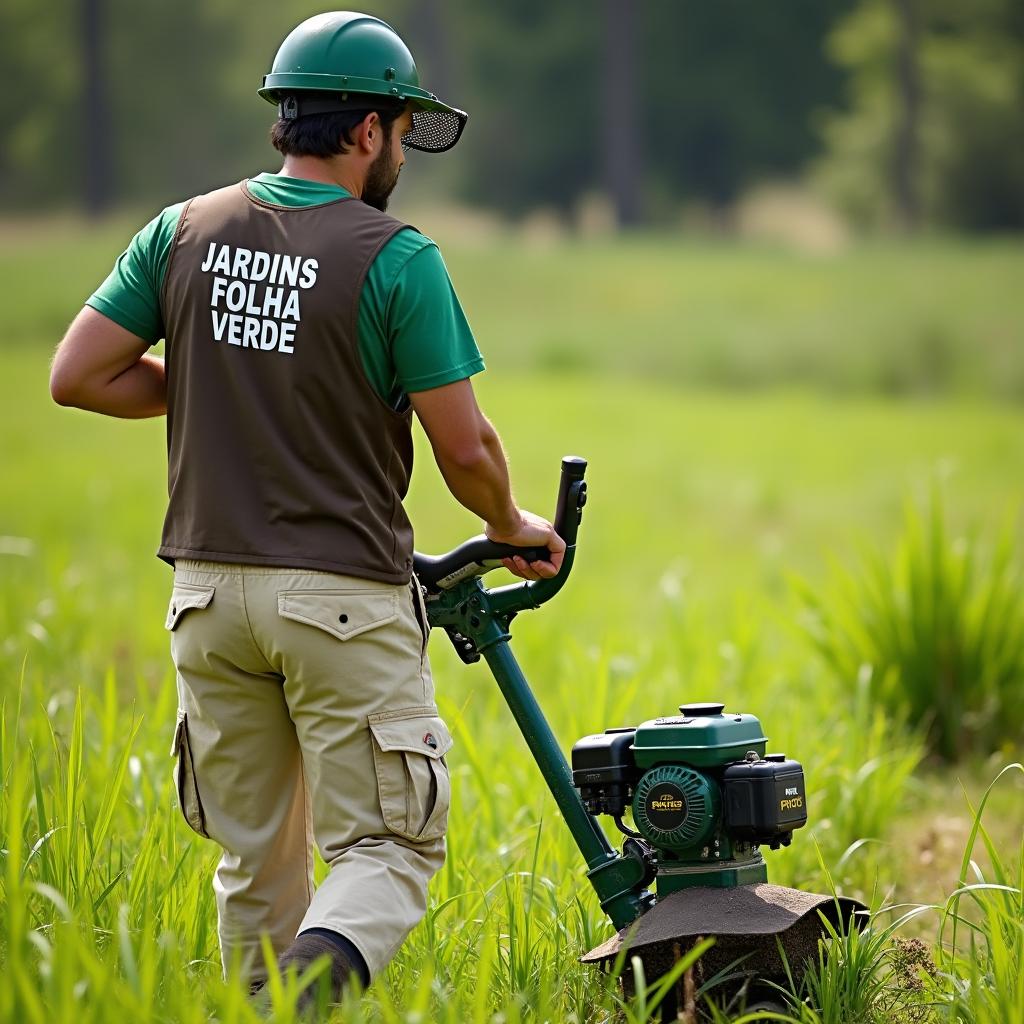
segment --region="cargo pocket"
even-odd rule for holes
[[[165,628],[170,631],[177,629],[184,615],[191,610],[207,608],[214,597],[215,590],[214,586],[207,586],[175,582],[173,588],[165,622]]]
[[[397,591],[339,590],[304,590],[300,591],[282,591],[278,596],[278,611],[282,617],[319,628],[344,641],[396,620],[398,615]]]
[[[176,757],[175,778],[179,807],[183,817],[191,829],[204,838],[210,838],[206,829],[206,823],[195,774],[194,765],[189,739],[187,714],[179,710],[171,752],[172,756]]]
[[[440,838],[445,832],[450,802],[450,780],[444,756],[452,747],[452,738],[445,724],[432,706],[419,706],[386,711],[368,716],[381,809],[385,824],[391,832],[413,841],[426,841]]]

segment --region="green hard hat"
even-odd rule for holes
[[[440,101],[437,96],[420,87],[418,73],[411,52],[394,29],[379,18],[357,12],[339,11],[316,15],[299,24],[284,40],[258,94],[269,102],[278,104],[280,116],[289,120],[311,114],[393,105],[407,107],[413,115],[413,128],[402,137],[402,147],[440,153],[451,148],[458,142],[467,121],[467,114]]]

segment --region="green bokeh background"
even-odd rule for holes
[[[773,743],[807,765],[811,821],[790,849],[769,856],[772,881],[841,890],[876,905],[940,901],[958,885],[975,802],[1000,767],[1022,757],[1020,738],[946,766],[927,758],[917,729],[874,701],[864,679],[836,677],[806,641],[793,578],[827,594],[834,566],[857,566],[866,550],[891,558],[907,505],[921,507],[937,486],[954,539],[975,535],[983,551],[1006,529],[1019,567],[1024,549],[1024,270],[1020,104],[1024,89],[1020,5],[858,0],[761,6],[650,1],[634,5],[625,33],[608,34],[623,4],[394,2],[381,7],[422,55],[423,79],[472,111],[471,128],[450,162],[411,154],[393,210],[438,241],[488,363],[477,392],[504,439],[519,501],[542,514],[551,509],[562,454],[588,457],[590,493],[573,580],[553,604],[515,621],[515,647],[564,748],[583,734],[665,713],[684,700],[717,699],[760,716]],[[223,1],[170,5],[10,1],[0,12],[0,55],[10,86],[0,121],[0,674],[1,961],[12,982],[0,991],[0,1020],[254,1021],[240,989],[219,982],[209,845],[196,842],[175,813],[168,756],[175,695],[163,625],[171,571],[154,557],[166,497],[163,422],[117,422],[55,407],[47,393],[48,360],[64,329],[135,231],[165,203],[277,165],[264,137],[269,111],[252,92],[280,37],[313,8]],[[575,957],[607,934],[576,855],[493,683],[481,667],[465,669],[438,635],[430,643],[441,708],[456,737],[450,861],[433,885],[430,915],[353,1018],[394,1022],[630,1019]],[[442,551],[480,528],[447,496],[421,435],[409,505],[421,550]],[[985,817],[993,847],[971,851],[981,874],[1019,871],[1024,792],[1019,772],[1000,781]],[[85,104],[83,25],[99,13],[105,135],[98,136]],[[633,60],[632,127],[607,119],[611,43]],[[1024,1020],[1024,997],[1005,972],[996,1011],[972,994],[978,1024]],[[939,959],[951,943],[930,913],[906,925]],[[992,964],[962,941],[959,980]],[[905,60],[916,66],[917,102],[908,129]],[[615,162],[623,147],[636,147],[632,170]]]

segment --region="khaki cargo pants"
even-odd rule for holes
[[[265,932],[279,954],[301,930],[322,926],[344,935],[360,950],[373,976],[381,971],[425,912],[427,883],[444,862],[450,783],[444,757],[453,740],[437,712],[426,650],[426,629],[422,603],[412,589],[332,573],[178,560],[167,620],[177,678],[179,705],[173,748],[180,810],[191,828],[224,849],[214,878],[224,970],[239,956],[254,979],[266,976],[259,938]],[[314,892],[313,841],[331,870]]]

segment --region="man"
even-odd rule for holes
[[[189,825],[224,848],[214,881],[224,970],[238,958],[257,986],[265,977],[259,937],[268,935],[281,965],[304,968],[326,953],[334,997],[354,973],[364,985],[381,971],[425,910],[427,882],[442,864],[450,788],[444,756],[452,742],[435,706],[421,594],[411,579],[412,531],[402,507],[411,469],[411,411],[416,411],[452,495],[483,519],[491,539],[514,545],[548,546],[551,560],[505,562],[525,579],[553,576],[565,547],[548,522],[515,506],[500,440],[477,406],[469,378],[484,366],[435,244],[384,212],[404,162],[403,148],[440,152],[457,143],[467,116],[420,88],[413,58],[393,29],[373,17],[339,11],[303,21],[285,40],[259,94],[279,106],[271,141],[284,157],[283,168],[170,207],[140,231],[66,333],[54,360],[50,387],[56,402],[119,417],[168,416],[169,502],[159,554],[176,568],[168,620],[180,705],[173,746],[180,808]],[[312,885],[313,841],[331,870],[315,893]],[[146,351],[164,336],[166,360]]]

